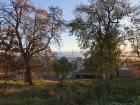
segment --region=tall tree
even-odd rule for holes
[[[20,51],[20,52],[24,59],[24,63],[26,68],[25,80],[31,85],[32,84],[31,67],[31,60],[34,55],[44,50],[48,47],[49,47],[50,43],[55,42],[59,42],[61,28],[62,26],[62,20],[61,15],[62,17],[62,11],[58,8],[50,8],[49,11],[32,6],[29,0],[10,0],[10,4],[8,5],[2,5],[0,9],[1,13],[0,14],[1,14],[0,18],[6,22],[6,23],[12,27],[15,32],[17,40],[18,40],[18,44]]]
[[[111,75],[114,71],[116,65],[115,63],[118,58],[119,58],[119,54],[118,56],[120,50],[119,45],[120,47],[120,42],[122,41],[122,37],[119,30],[120,22],[122,19],[122,18],[131,13],[131,8],[129,2],[126,0],[90,0],[90,4],[88,5],[81,5],[77,7],[75,11],[76,15],[76,19],[70,22],[69,24],[70,32],[75,34],[76,35],[79,42],[80,47],[85,50],[89,52],[88,57],[91,56],[92,56],[93,59],[96,59],[97,68],[101,75],[106,74],[107,74]]]

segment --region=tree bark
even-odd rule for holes
[[[29,61],[28,61],[24,63],[26,63],[26,65],[25,78],[25,82],[26,82],[30,85],[32,85],[32,78],[31,67]]]
[[[64,85],[63,80],[63,79],[62,77],[60,85],[63,86]]]
[[[64,84],[64,80],[63,75],[60,80],[60,86],[63,86]]]
[[[116,77],[119,78],[119,71],[120,70],[116,69]]]

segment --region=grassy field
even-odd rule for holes
[[[65,81],[65,85],[64,86],[60,86],[57,81],[35,81],[33,86],[27,86],[29,85],[22,83],[24,82],[13,82],[11,81],[7,83],[6,89],[6,93],[4,95],[3,92],[3,88],[5,87],[5,83],[1,81],[0,84],[0,105],[140,105],[140,79],[118,79],[114,80],[107,80],[103,81],[95,80],[85,80],[69,81]]]

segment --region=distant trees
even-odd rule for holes
[[[136,9],[135,13],[134,11],[133,14],[131,16],[131,25],[129,25],[129,26],[125,28],[126,34],[126,39],[130,42],[133,52],[137,54],[140,59],[140,7],[139,5]]]
[[[116,67],[119,61],[120,53],[120,47],[123,37],[119,29],[120,25],[120,20],[121,22],[122,18],[126,16],[132,12],[132,8],[130,6],[129,2],[126,0],[91,0],[90,4],[88,5],[81,5],[77,7],[75,11],[76,17],[73,21],[70,22],[68,26],[69,26],[70,32],[76,35],[79,42],[80,47],[85,50],[87,51],[87,57],[93,57],[91,58],[95,60],[92,62],[96,64],[96,68],[101,76],[101,78],[103,74],[111,76],[115,69],[119,67]]]
[[[15,54],[18,50],[18,43],[15,37],[16,37],[15,35],[15,31],[11,29],[11,27],[9,26],[5,27],[7,26],[3,26],[1,23],[0,29],[1,27],[0,40],[0,52],[1,50],[0,55],[1,56],[0,63],[0,67],[4,69],[5,69],[5,74],[9,74],[7,73],[12,70],[14,68],[15,58],[16,55]]]
[[[62,57],[59,59],[55,60],[53,64],[53,68],[56,73],[57,74],[61,77],[60,82],[61,80],[61,85],[63,85],[63,81],[64,77],[65,76],[72,71],[72,65],[68,60],[66,57]]]
[[[23,56],[24,60],[25,68],[26,68],[25,81],[29,83],[30,85],[32,84],[31,67],[31,60],[34,55],[39,53],[49,47],[50,43],[55,42],[59,43],[60,34],[62,27],[62,20],[61,15],[62,17],[62,13],[61,9],[52,7],[52,8],[49,9],[49,11],[42,9],[36,7],[30,4],[29,0],[10,0],[10,4],[8,4],[0,5],[0,20],[3,27],[1,30],[1,32],[5,30],[6,27],[10,27],[10,30],[13,30],[14,34],[12,34],[12,36],[14,35],[18,45],[19,51],[19,53]],[[0,35],[3,36],[4,34]]]
[[[140,32],[139,27],[133,26],[135,27],[131,27],[127,28],[129,27],[125,28],[128,41],[130,42],[133,52],[137,54],[139,58],[140,56],[140,34],[139,36]]]

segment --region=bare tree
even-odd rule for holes
[[[32,84],[31,67],[31,60],[34,55],[44,50],[48,47],[49,47],[50,43],[55,42],[59,42],[60,35],[62,24],[61,15],[62,17],[62,11],[58,8],[53,8],[53,7],[49,9],[51,11],[49,11],[32,6],[28,0],[10,0],[10,5],[7,5],[1,6],[0,10],[2,15],[0,16],[1,20],[3,20],[14,29],[18,43],[19,48],[22,55],[23,56],[26,69],[25,79],[30,85]]]

